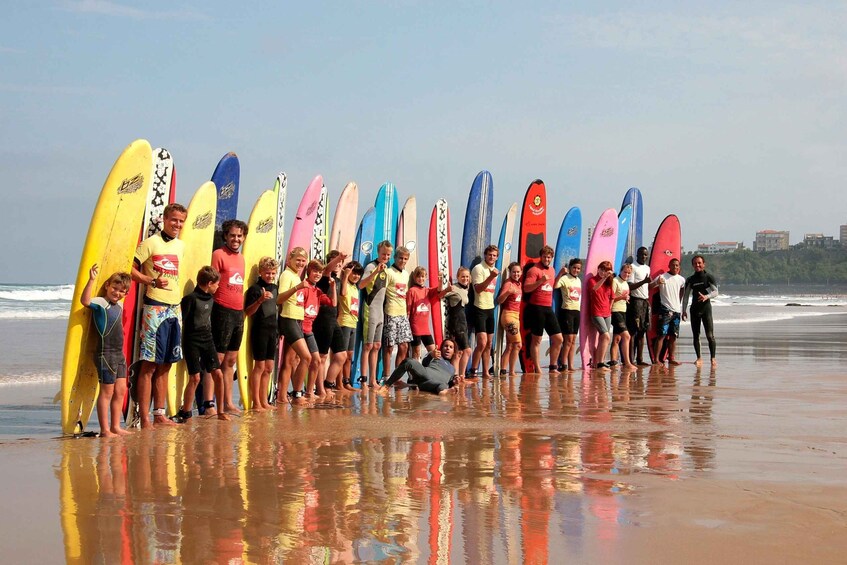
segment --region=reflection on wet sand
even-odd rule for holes
[[[715,373],[688,370],[684,385],[672,370],[658,368],[624,375],[535,377],[488,381],[472,386],[447,401],[406,389],[384,398],[366,394],[340,399],[334,409],[314,409],[249,415],[230,426],[200,419],[178,428],[136,434],[124,440],[64,441],[58,472],[66,556],[69,563],[321,562],[392,561],[412,562],[545,563],[567,557],[603,556],[603,547],[641,518],[629,510],[624,499],[638,489],[633,475],[646,474],[663,479],[680,479],[711,467],[715,456],[711,417]]]

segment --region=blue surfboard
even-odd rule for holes
[[[627,192],[624,197],[621,205],[621,209],[628,205],[632,206],[632,217],[630,229],[623,254],[624,261],[634,258],[638,248],[642,246],[643,218],[643,207],[642,196],[638,188],[632,187]]]
[[[465,213],[460,265],[471,269],[482,260],[482,255],[485,248],[491,244],[494,194],[492,175],[487,171],[483,170],[477,174],[472,184]]]
[[[632,228],[632,205],[627,205],[623,207],[618,216],[618,234],[617,249],[613,268],[615,273],[619,273],[622,266],[627,259],[625,252],[626,244],[629,238],[629,234]]]
[[[353,249],[353,259],[364,266],[374,260],[376,252],[376,243],[374,238],[376,214],[372,206],[365,213],[358,228]],[[359,317],[357,326],[354,358],[351,367],[351,379],[354,387],[360,388],[357,378],[360,374],[360,362],[362,350],[362,339],[364,327],[364,303],[365,295],[364,291],[360,291]]]
[[[221,226],[225,221],[237,218],[237,209],[239,192],[240,166],[237,155],[230,151],[220,159],[210,179],[216,185],[217,196],[215,248],[223,246],[223,240],[220,234]]]
[[[554,259],[554,267],[557,277],[562,267],[566,268],[571,259],[580,257],[581,246],[582,224],[581,210],[577,207],[572,207],[566,214],[562,222],[557,238]],[[554,298],[554,311],[557,312],[561,306],[562,299],[560,291],[555,291],[553,296]]]
[[[498,342],[501,338],[502,331],[499,326],[500,312],[500,306],[497,301],[503,281],[509,275],[503,271],[508,268],[509,263],[513,261],[516,257],[512,257],[513,242],[514,234],[514,224],[517,213],[517,203],[511,205],[503,220],[498,241],[498,248],[500,251],[495,265],[500,274],[497,279],[497,283],[495,293],[495,310],[494,314],[495,324],[495,331],[492,337],[492,342],[491,347],[494,352],[492,365],[496,370],[500,368],[500,364],[499,347]]]
[[[374,206],[375,210],[375,228],[373,242],[375,247],[381,242],[387,240],[391,241],[394,246],[398,244],[395,242],[397,226],[399,215],[399,201],[395,185],[390,182],[386,182],[380,188],[376,197]]]

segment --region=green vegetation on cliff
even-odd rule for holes
[[[726,254],[704,256],[707,264],[707,271],[713,274],[720,284],[755,285],[847,285],[847,250],[839,247],[831,250],[816,248],[798,248],[785,251],[761,252],[742,250]],[[693,253],[686,253],[682,260],[682,274],[687,276],[692,273],[691,260]]]

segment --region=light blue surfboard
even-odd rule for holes
[[[628,235],[623,253],[624,261],[634,258],[638,248],[642,246],[643,218],[643,205],[641,191],[637,188],[633,187],[628,190],[623,199],[621,206],[621,210],[629,204],[632,208],[632,213],[631,228]]]
[[[582,218],[580,209],[577,207],[572,207],[566,214],[563,220],[558,233],[554,259],[554,267],[557,277],[562,267],[566,268],[571,259],[580,257],[582,228]],[[553,294],[554,300],[554,311],[558,312],[562,301],[561,292],[557,290]]]
[[[386,182],[380,188],[376,197],[374,206],[375,210],[375,226],[373,242],[375,249],[380,242],[387,240],[391,241],[392,245],[396,246],[398,242],[395,242],[398,219],[399,219],[399,202],[395,185],[390,182]],[[376,255],[376,251],[374,251],[374,258]]]
[[[625,253],[626,245],[629,239],[629,234],[633,227],[632,218],[632,214],[633,210],[631,205],[627,205],[623,207],[618,216],[618,236],[617,249],[613,268],[615,273],[619,273],[622,266],[627,260]]]
[[[353,259],[364,266],[375,259],[376,243],[374,239],[376,213],[372,206],[365,213],[358,228],[353,249]],[[360,388],[357,378],[360,374],[360,361],[362,350],[362,339],[364,327],[364,301],[365,295],[364,291],[360,291],[360,304],[359,317],[356,334],[354,357],[351,367],[351,379],[354,387]]]

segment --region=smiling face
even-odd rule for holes
[[[126,295],[128,290],[125,286],[117,283],[108,283],[105,288],[105,296],[108,301],[113,304],[118,302],[123,299]]]
[[[308,262],[306,256],[301,254],[296,254],[291,257],[288,262],[288,267],[298,273],[302,272]]]
[[[397,267],[401,270],[403,270],[409,258],[409,253],[400,253],[395,256],[395,263]]]
[[[457,273],[457,281],[464,286],[467,286],[470,282],[470,272],[463,269]]]
[[[680,271],[680,264],[679,260],[676,259],[672,259],[669,263],[668,269],[670,274],[673,275],[677,275]]]
[[[582,264],[580,263],[575,263],[569,267],[569,274],[573,277],[577,277],[580,275],[582,268]]]
[[[490,250],[485,253],[484,259],[486,263],[489,267],[493,267],[496,263],[500,253],[496,250]]]
[[[415,282],[420,286],[425,286],[427,278],[427,272],[425,271],[421,271],[423,272],[419,272],[415,278]]]
[[[543,268],[549,268],[552,262],[553,258],[553,254],[551,253],[543,253],[540,258],[540,262]]]
[[[268,269],[260,271],[259,276],[264,282],[268,284],[272,284],[276,280],[277,276],[277,269]]]
[[[516,282],[520,281],[522,274],[522,269],[520,265],[515,265],[510,269],[509,274],[510,279]]]
[[[244,240],[244,236],[242,228],[233,225],[224,236],[225,245],[233,252],[238,252],[242,245]]]
[[[695,272],[702,272],[705,268],[705,260],[701,257],[697,256],[692,261],[692,265]]]
[[[163,219],[163,232],[172,238],[177,238],[185,222],[187,214],[183,212],[173,210]]]
[[[629,277],[632,271],[632,267],[631,265],[627,263],[621,269],[619,274],[620,278],[624,279],[625,280]]]
[[[649,251],[643,247],[638,249],[636,256],[638,263],[642,265],[646,265],[649,255]]]

